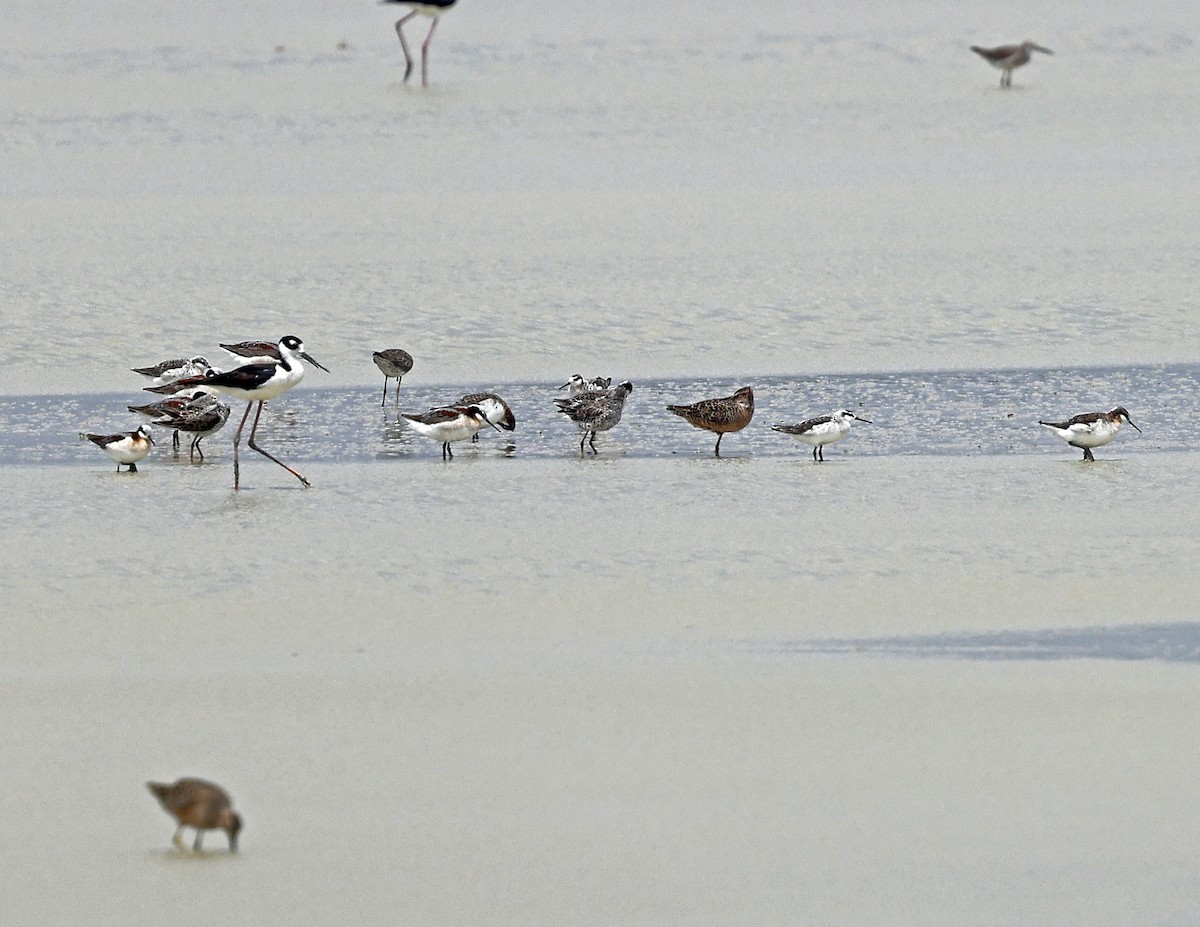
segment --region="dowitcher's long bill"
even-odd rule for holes
[[[743,387],[728,397],[704,400],[688,405],[667,405],[667,410],[683,418],[695,427],[717,433],[718,437],[714,451],[715,456],[720,456],[719,451],[721,440],[724,434],[739,431],[746,427],[752,419],[754,411],[754,395],[751,387]]]
[[[823,447],[842,439],[850,433],[852,420],[871,424],[870,420],[858,416],[849,410],[843,409],[828,415],[811,418],[798,424],[772,426],[772,430],[789,435],[799,441],[813,447],[812,454],[814,461],[823,461]]]
[[[226,395],[247,401],[247,406],[234,437],[234,455],[235,493],[240,489],[239,447],[241,434],[252,406],[257,403],[257,409],[248,442],[248,446],[279,465],[293,475],[307,488],[311,485],[304,476],[256,444],[256,432],[264,403],[295,387],[303,379],[305,371],[302,360],[328,372],[324,367],[306,352],[300,338],[288,334],[276,344],[280,357],[278,363],[251,364],[205,378],[191,378],[181,382],[210,387]]]
[[[626,399],[633,390],[633,384],[627,380],[610,389],[601,391],[585,391],[571,397],[555,400],[556,407],[574,422],[581,432],[580,453],[583,457],[585,442],[590,446],[593,454],[597,454],[594,440],[597,433],[612,429],[621,419]]]
[[[1092,449],[1110,443],[1116,436],[1124,420],[1140,433],[1141,429],[1132,422],[1126,409],[1120,405],[1108,412],[1097,412],[1081,414],[1061,422],[1052,422],[1039,420],[1039,424],[1051,430],[1073,447],[1083,450],[1083,461],[1094,461]]]
[[[218,829],[226,831],[230,852],[236,852],[238,835],[242,827],[241,817],[233,810],[229,795],[219,785],[197,778],[182,778],[173,783],[146,782],[147,788],[157,799],[161,805],[177,822],[177,828],[172,839],[175,846],[182,850],[186,849],[181,837],[186,826],[195,829],[193,850],[199,852],[202,847],[202,835],[204,831]]]
[[[1018,45],[1007,45],[991,48],[971,46],[971,50],[979,55],[991,65],[1002,71],[1000,86],[1005,89],[1012,86],[1012,71],[1016,68],[1024,65],[1031,60],[1031,52],[1035,51],[1050,55],[1054,55],[1052,51],[1031,41],[1025,41]]]
[[[400,387],[403,376],[410,372],[413,366],[413,358],[409,353],[401,349],[395,348],[373,352],[372,359],[385,377],[381,407],[386,407],[387,386],[389,378],[396,378],[396,405],[399,410],[399,395]]]
[[[448,11],[456,5],[457,0],[380,0],[381,3],[397,3],[412,8],[410,12],[395,23],[395,30],[399,38],[406,60],[406,69],[403,81],[407,82],[412,72],[414,64],[402,27],[407,21],[419,15],[432,19],[428,33],[421,47],[422,59],[422,87],[428,87],[428,51],[436,27],[442,14]]]

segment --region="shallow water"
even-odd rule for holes
[[[18,924],[307,923],[1123,925],[1195,924],[1197,628],[1197,193],[1196,5],[888,4],[867,0],[806,9],[773,0],[740,10],[703,0],[676,7],[467,3],[437,28],[428,92],[401,84],[394,11],[371,4],[115,1],[88,11],[10,0],[0,61],[0,472],[7,526],[0,536],[3,869],[6,919]],[[159,447],[135,475],[121,473],[77,432],[131,428],[127,405],[147,399],[130,367],[292,332],[329,368],[266,407],[262,443],[305,471],[314,489],[248,452],[242,493],[231,492],[231,428],[210,440],[203,465]],[[409,411],[494,387],[515,406],[519,430],[458,447],[453,461],[397,425],[369,353],[398,345],[417,358],[400,394]],[[224,783],[247,821],[239,856],[174,852],[170,824],[141,783],[198,774]],[[555,387],[574,371],[635,381],[624,421],[581,460],[575,429],[554,410]],[[721,446],[661,408],[751,384],[756,420]],[[1087,465],[1035,421],[1120,405],[1137,421]],[[769,428],[847,405],[867,418],[820,463]],[[1030,38],[1056,49],[1016,73],[1012,92],[966,48]]]

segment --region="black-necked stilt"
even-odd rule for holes
[[[1071,446],[1083,450],[1083,461],[1094,461],[1094,457],[1091,449],[1107,444],[1115,438],[1121,426],[1122,421],[1127,422],[1140,433],[1141,429],[1131,421],[1129,414],[1124,407],[1118,406],[1108,412],[1098,412],[1081,414],[1062,422],[1057,423],[1039,420],[1039,424],[1050,429]]]
[[[719,456],[719,447],[724,434],[739,431],[748,425],[754,415],[754,395],[751,387],[743,387],[728,397],[703,400],[690,405],[667,405],[667,410],[683,418],[695,427],[717,433],[718,437],[714,451],[715,456]]]
[[[410,372],[413,366],[413,358],[409,353],[401,349],[395,348],[373,352],[372,359],[385,377],[385,381],[381,407],[386,407],[387,384],[389,378],[396,378],[396,404],[399,409],[399,391],[403,376]]]
[[[572,397],[555,400],[555,405],[574,422],[581,432],[580,452],[583,457],[585,441],[590,446],[594,454],[598,453],[593,441],[598,432],[610,430],[620,422],[626,400],[633,389],[633,383],[626,381],[606,391],[586,391]]]
[[[228,837],[230,852],[236,852],[238,835],[242,827],[241,817],[233,810],[230,797],[219,785],[197,778],[182,778],[173,783],[146,782],[147,788],[157,799],[161,805],[177,822],[177,828],[172,838],[173,845],[185,851],[182,835],[185,827],[192,827],[195,831],[193,851],[200,852],[203,831],[217,829],[224,830]]]
[[[307,488],[311,485],[301,474],[255,444],[257,428],[264,403],[295,387],[303,378],[305,370],[301,360],[306,360],[322,370],[329,371],[305,351],[301,339],[289,334],[277,343],[280,356],[279,363],[259,363],[246,365],[226,372],[203,378],[192,378],[196,384],[213,388],[226,395],[247,401],[247,408],[235,434],[234,447],[235,493],[240,489],[239,447],[241,434],[252,405],[257,402],[258,406],[247,445],[291,473]]]
[[[136,464],[147,456],[154,442],[149,429],[141,425],[134,432],[103,435],[91,433],[80,433],[81,439],[87,439],[101,448],[117,465],[117,472],[120,472],[121,466],[126,464],[130,473],[138,472]]]
[[[411,8],[411,12],[396,22],[395,26],[406,60],[405,82],[411,75],[414,63],[402,29],[404,23],[418,15],[429,17],[432,21],[426,38],[422,45],[422,87],[428,87],[428,51],[433,34],[441,15],[448,11],[456,5],[457,0],[380,0],[381,3],[397,3]]]
[[[1025,41],[1018,45],[1007,45],[991,48],[971,46],[971,50],[979,55],[991,65],[1002,71],[1000,88],[1008,88],[1012,86],[1012,73],[1015,68],[1025,65],[1031,60],[1031,51],[1037,51],[1051,56],[1054,52],[1031,41]]]
[[[851,431],[851,421],[871,422],[854,414],[850,410],[844,409],[828,415],[815,417],[798,424],[772,426],[772,430],[789,435],[801,442],[812,446],[813,461],[823,461],[823,447],[841,440]]]
[[[478,405],[472,405],[465,407],[450,407],[435,409],[420,415],[404,414],[402,417],[412,429],[422,436],[441,442],[443,460],[453,459],[453,453],[450,447],[451,442],[468,439],[485,427],[496,427]]]
[[[153,379],[156,385],[169,384],[184,378],[202,375],[212,367],[202,355],[191,358],[184,358],[164,361],[154,365],[140,368],[130,368],[134,372]]]

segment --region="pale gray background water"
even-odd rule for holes
[[[1197,922],[1197,558],[1195,282],[1200,102],[1193,91],[1200,17],[1195,4],[841,3],[835,7],[464,2],[434,38],[430,91],[402,85],[393,9],[370,4],[119,1],[90,8],[9,2],[0,67],[0,472],[7,527],[0,535],[4,629],[0,662],[3,914],[15,923],[426,923],[1185,924]],[[77,431],[123,427],[141,385],[128,368],[237,339],[299,334],[326,366],[264,414],[264,442],[302,465],[312,491],[263,459],[246,459],[244,493],[232,495],[228,430],[199,467],[157,451],[136,476],[120,475]],[[394,345],[418,358],[401,396],[416,409],[478,387],[498,387],[515,405],[522,427],[442,464],[435,446],[394,429],[369,352]],[[177,854],[143,780],[205,774],[227,785],[248,821],[239,858]],[[628,417],[586,461],[549,398],[572,371],[634,379]],[[759,390],[759,416],[713,460],[710,437],[663,413],[662,403],[725,393],[746,382]],[[1033,421],[1120,402],[1137,421],[1088,466]],[[766,427],[846,405],[870,417],[819,466]],[[966,47],[1030,38],[1057,51],[1017,72],[1011,93]]]

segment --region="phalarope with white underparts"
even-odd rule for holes
[[[852,420],[871,424],[871,421],[856,415],[848,409],[842,409],[831,414],[812,418],[798,424],[772,426],[772,430],[789,435],[801,442],[811,445],[813,449],[812,454],[814,461],[823,461],[823,446],[842,440],[850,433]]]
[[[1120,429],[1122,421],[1126,422],[1141,434],[1141,429],[1131,421],[1128,411],[1123,406],[1118,406],[1108,412],[1096,412],[1077,415],[1063,422],[1053,422],[1038,420],[1040,425],[1053,431],[1071,446],[1083,450],[1083,461],[1094,461],[1092,448],[1104,445],[1112,441]]]

